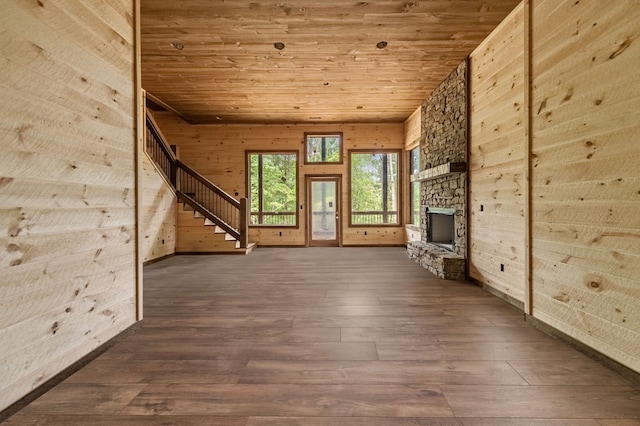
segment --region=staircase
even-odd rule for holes
[[[176,252],[184,254],[198,253],[237,254],[248,254],[256,247],[255,243],[249,243],[246,248],[241,248],[239,241],[220,227],[200,213],[194,210],[189,204],[183,203],[178,200],[177,219],[177,226],[180,231],[176,243]],[[202,232],[202,228],[207,228],[207,232]]]
[[[248,254],[257,245],[248,242],[249,211],[247,197],[237,200],[190,167],[180,161],[160,131],[152,116],[146,112],[146,133],[145,144],[147,152],[166,179],[174,188],[179,203],[183,204],[183,208],[178,210],[178,227],[188,229],[178,235],[176,251],[182,253],[235,253]],[[201,233],[201,226],[212,228],[210,233]],[[191,226],[196,232],[187,232]]]

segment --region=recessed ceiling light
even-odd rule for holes
[[[285,48],[285,44],[282,42],[275,42],[274,44],[274,48],[278,50],[281,50]]]
[[[181,41],[177,40],[173,40],[170,44],[172,47],[178,50],[182,50],[184,49],[184,45]]]
[[[223,120],[223,118],[219,116],[216,116],[215,119],[218,120]]]
[[[379,49],[383,49],[387,47],[388,43],[385,41],[381,41],[377,43],[376,46]]]

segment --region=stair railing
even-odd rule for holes
[[[146,148],[147,152],[174,188],[179,200],[187,204],[226,232],[239,242],[240,248],[248,248],[248,237],[249,213],[247,197],[237,200],[190,167],[178,159],[159,129],[152,116],[147,111],[146,118]]]

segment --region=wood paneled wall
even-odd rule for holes
[[[410,170],[410,151],[419,146],[422,132],[422,106],[420,105],[404,123],[404,149],[407,151],[404,156],[405,164],[405,170]],[[407,224],[405,228],[405,243],[412,241],[421,241],[421,234],[419,225],[411,225],[411,199],[410,195],[411,187],[409,172],[404,173],[403,179],[406,190],[406,195],[403,204],[405,211],[404,217],[406,218]]]
[[[470,76],[469,201],[469,274],[474,280],[494,288],[524,303],[525,281],[525,214],[526,194],[524,186],[525,131],[524,34],[524,6],[522,2],[470,56]]]
[[[531,22],[522,24],[527,11],[521,4],[471,56],[472,98],[470,160],[471,168],[470,273],[473,278],[526,303],[529,293],[534,317],[640,373],[640,221],[638,211],[640,196],[639,136],[640,82],[640,9],[635,1],[618,2],[537,0],[531,2]],[[531,28],[531,50],[524,56],[527,27]],[[523,250],[530,235],[531,261]],[[530,104],[526,104],[529,86],[531,90]],[[530,66],[531,81],[524,79]]]
[[[0,4],[0,150],[0,331],[0,410],[8,406],[135,322],[136,318],[136,244],[135,107],[133,1],[96,1],[91,2],[5,1]]]
[[[533,315],[541,320],[633,369],[640,372],[640,178],[640,121],[638,117],[640,106],[640,9],[638,1],[603,2],[596,0],[571,1],[539,0],[533,2],[532,19],[532,133],[532,245]]]
[[[180,146],[180,158],[229,193],[237,198],[246,196],[245,169],[245,150],[297,150],[300,164],[298,180],[299,202],[301,206],[298,229],[258,227],[250,229],[250,241],[265,245],[305,246],[306,242],[305,214],[306,210],[305,175],[342,174],[342,244],[347,245],[404,245],[405,235],[403,226],[387,227],[349,228],[348,223],[349,206],[348,157],[348,149],[368,149],[375,148],[402,149],[404,145],[403,124],[314,124],[270,125],[191,125],[170,113],[156,113],[155,119],[170,143]],[[304,133],[313,131],[343,132],[344,146],[344,164],[328,165],[304,165]],[[202,232],[212,232],[204,227]],[[178,240],[181,232],[178,228]]]
[[[410,150],[419,146],[422,132],[422,109],[421,104],[411,115],[404,123],[404,131],[405,149]]]
[[[143,165],[142,183],[143,187],[142,202],[142,236],[143,240],[142,261],[146,262],[176,253],[176,196],[174,192],[153,164],[151,159],[146,155],[142,155]]]

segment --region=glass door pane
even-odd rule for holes
[[[311,236],[312,240],[319,240],[324,241],[337,239],[336,214],[336,185],[334,181],[311,181],[312,205]]]

